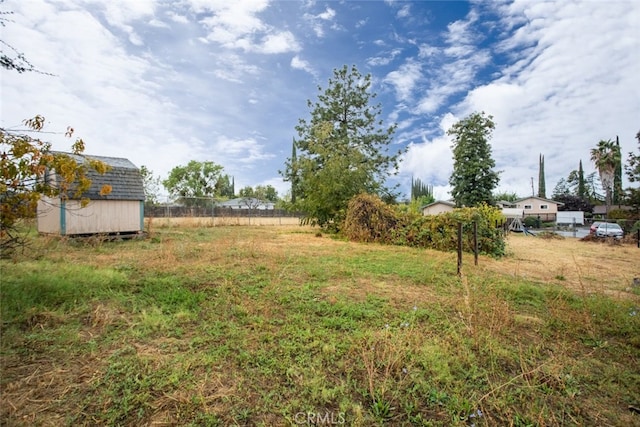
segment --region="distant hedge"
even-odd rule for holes
[[[473,252],[473,222],[477,223],[478,246],[479,252],[498,257],[505,255],[505,237],[501,228],[496,228],[496,224],[504,222],[504,217],[499,209],[485,205],[477,207],[456,209],[452,212],[426,216],[398,211],[375,196],[363,194],[353,198],[349,203],[344,223],[341,229],[343,235],[352,241],[384,243],[449,251],[457,249],[457,235],[458,223],[463,223],[463,251]]]

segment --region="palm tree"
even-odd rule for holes
[[[606,215],[608,218],[609,208],[611,204],[613,187],[614,183],[616,167],[620,160],[620,151],[616,149],[615,145],[612,140],[600,140],[597,145],[597,147],[591,150],[591,159],[598,170],[602,184],[605,190]]]

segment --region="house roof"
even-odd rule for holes
[[[100,174],[93,169],[89,168],[87,172],[87,176],[91,181],[91,186],[89,190],[81,195],[92,200],[145,200],[144,186],[143,181],[138,168],[132,162],[125,158],[121,158],[89,155],[79,155],[71,153],[59,152],[55,152],[55,154],[63,154],[72,157],[76,162],[86,164],[88,158],[100,161],[110,166],[110,170],[104,174]],[[105,196],[100,195],[100,191],[104,185],[111,185],[111,192]]]
[[[550,203],[553,203],[557,205],[564,205],[564,203],[553,200],[540,197],[536,196],[530,196],[528,197],[522,198],[515,201],[514,203],[519,203],[528,200],[534,199]]]
[[[264,207],[271,208],[275,205],[273,202],[261,200],[256,198],[236,198],[221,202],[217,203],[217,206],[231,208],[243,208],[245,209],[249,207],[255,208],[256,207]]]
[[[422,207],[421,209],[423,209],[440,204],[450,207],[454,207],[456,206],[455,203],[449,201],[445,201],[439,200],[423,206]]]

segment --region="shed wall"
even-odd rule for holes
[[[80,201],[74,200],[67,201],[63,204],[57,200],[53,203],[51,199],[46,202],[38,205],[38,231],[42,233],[68,235],[81,234],[139,232],[143,230],[144,223],[143,203],[139,201],[117,200],[94,200],[82,208]]]
[[[46,197],[42,197],[38,202],[37,207],[37,228],[39,233],[52,234],[60,234],[60,201]]]

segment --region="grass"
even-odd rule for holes
[[[507,257],[500,260],[483,257],[475,268],[471,256],[466,257],[462,277],[457,277],[455,254],[398,247],[356,244],[323,236],[310,227],[193,227],[162,224],[145,240],[117,242],[80,241],[36,238],[28,253],[0,262],[2,323],[0,353],[3,425],[132,425],[255,426],[332,424],[357,425],[489,426],[638,425],[640,418],[627,408],[640,402],[640,296],[628,287],[640,259],[637,247],[556,240],[546,241],[510,236]],[[591,266],[604,255],[614,267],[603,272]]]

